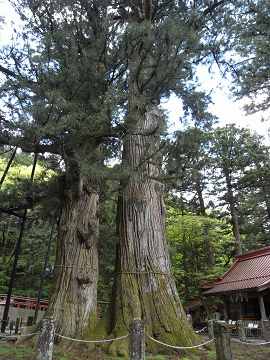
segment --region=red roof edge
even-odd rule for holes
[[[255,250],[239,255],[235,256],[235,258],[234,262],[230,268],[220,277],[209,282],[203,283],[198,286],[198,288],[202,290],[206,290],[205,294],[213,288],[220,282],[221,282],[228,272],[229,272],[241,261],[253,258],[262,257],[270,254],[270,246],[268,247],[267,247]],[[268,279],[260,288],[260,289],[264,287],[264,286],[268,286],[269,282]]]
[[[192,299],[187,299],[186,303],[185,303],[184,307],[188,307],[190,311],[191,310],[194,310],[202,305],[203,305],[203,303],[202,298],[194,298]]]
[[[267,247],[251,251],[248,252],[240,255],[235,256],[235,259],[243,260],[246,259],[259,256],[270,253],[270,246],[268,247]]]
[[[198,288],[203,290],[204,289],[212,289],[217,283],[221,281],[226,274],[236,265],[237,262],[238,264],[239,259],[236,259],[230,268],[221,276],[216,279],[212,280],[212,281],[204,283],[202,283],[198,286],[197,286]]]
[[[197,287],[201,289],[208,289],[212,288],[215,284],[222,280],[222,278],[220,277],[218,278],[205,283],[202,283],[198,286]]]

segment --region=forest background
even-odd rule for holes
[[[69,48],[70,63],[66,65],[64,57],[58,60],[67,71],[74,70],[74,78],[68,78],[65,96],[72,91],[69,105],[59,95],[59,85],[65,75],[57,72],[52,59],[45,58],[56,55],[47,54],[46,45],[40,54],[28,41],[31,33],[35,42],[36,30],[33,26],[29,33],[15,34],[13,45],[3,49],[1,71],[7,77],[2,84],[1,139],[1,156],[0,161],[1,179],[1,245],[0,249],[1,273],[0,293],[7,293],[12,265],[21,225],[22,211],[29,210],[16,275],[13,294],[36,297],[53,220],[58,218],[63,199],[62,191],[66,168],[63,163],[67,151],[74,155],[87,182],[95,185],[95,191],[99,191],[99,221],[98,254],[99,266],[98,301],[109,301],[113,282],[117,229],[116,218],[118,195],[123,180],[134,175],[131,170],[120,166],[122,134],[125,130],[122,118],[125,107],[125,100],[119,90],[125,85],[125,77],[120,79],[121,70],[111,69],[105,96],[103,92],[104,70],[98,59],[93,56],[93,62],[87,65],[91,76],[96,76],[94,89],[75,89],[77,80],[75,70],[73,48]],[[211,97],[197,88],[197,81],[195,76],[186,88],[174,88],[175,92],[181,94],[182,108],[180,112],[181,129],[173,133],[168,132],[166,112],[161,111],[161,141],[157,152],[162,158],[162,174],[159,178],[165,188],[167,214],[166,231],[173,272],[179,294],[183,304],[189,298],[200,296],[197,286],[224,273],[232,263],[235,254],[270,245],[270,207],[269,203],[270,185],[269,147],[265,143],[264,137],[248,129],[232,124],[221,127],[214,125],[218,119],[209,111]],[[237,76],[228,70],[233,66],[224,60],[221,53],[213,59],[231,78],[233,95],[240,98],[254,95],[257,100],[269,75],[267,65],[261,61],[268,50],[267,25],[269,21],[267,2],[251,2],[255,22],[260,31],[258,39],[245,24],[236,30],[249,45],[240,54],[249,58],[251,50],[260,57],[260,62],[238,63]],[[42,139],[45,127],[48,136],[55,137],[60,145],[69,136],[69,147],[59,155],[48,151],[42,153],[42,148],[51,144]],[[43,294],[44,298],[50,298],[56,251],[56,235],[54,237]],[[95,110],[95,117],[89,129],[82,118],[92,119],[87,109],[79,108],[84,102],[83,96],[91,98],[91,111]],[[250,113],[268,109],[269,101],[250,102],[246,109]],[[89,149],[82,147],[87,136],[92,136],[90,146],[94,150],[89,156]],[[213,45],[231,46],[228,35]],[[100,116],[106,116],[98,136],[93,137],[93,131],[101,125]],[[37,133],[39,137],[38,151],[34,151],[34,143],[29,146],[32,139],[37,140]],[[33,182],[30,175],[36,158],[37,163]],[[45,88],[36,88],[35,81],[44,81]],[[102,105],[108,110],[108,114],[98,114]],[[59,31],[57,39],[53,38],[56,44],[64,39]],[[66,114],[61,123],[58,117],[58,111]],[[57,90],[51,92],[49,78]],[[211,68],[213,61],[208,60],[204,63]],[[110,125],[111,133],[105,132],[105,127]],[[52,123],[48,125],[44,120],[46,116]],[[65,36],[70,31],[75,31],[67,26]],[[78,118],[82,122],[77,133]],[[82,97],[79,104],[77,90]],[[111,116],[116,116],[111,127]],[[68,165],[73,166],[71,155]],[[81,57],[86,56],[79,47]],[[256,91],[255,79],[259,85]],[[124,56],[119,61],[126,61]],[[44,42],[53,40],[45,38]],[[122,107],[119,113],[118,104]],[[93,162],[99,166],[92,166]]]

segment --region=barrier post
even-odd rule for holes
[[[14,329],[15,323],[12,319],[10,322],[10,327],[9,325],[10,331],[10,335]]]
[[[15,330],[15,334],[18,334],[20,321],[20,318],[18,318],[16,319]]]
[[[136,318],[131,320],[130,325],[130,360],[145,360],[145,325],[143,321],[139,318]]]
[[[231,346],[231,341],[228,324],[224,321],[215,321],[214,324],[215,348],[216,346],[216,360],[231,360],[233,359],[232,355]]]
[[[26,327],[27,326],[32,326],[33,324],[33,316],[31,315],[29,315],[27,319]]]
[[[245,342],[246,342],[246,335],[245,331],[244,324],[243,320],[238,320],[237,323],[237,327],[239,338],[240,341]]]
[[[262,323],[262,335],[265,340],[268,341],[270,340],[270,321],[268,320],[263,320]]]
[[[214,321],[210,320],[208,322],[208,332],[209,338],[210,340],[214,339],[214,333],[213,326],[213,322]]]
[[[38,341],[35,360],[51,360],[52,358],[53,346],[54,342],[55,326],[55,320],[51,317],[44,317],[42,318],[38,337]]]

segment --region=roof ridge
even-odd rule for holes
[[[242,260],[240,257],[236,259],[239,261],[239,262],[248,260],[260,257],[269,256],[270,254],[270,252],[265,252],[267,253],[255,254],[254,255],[250,254],[253,256],[245,257],[244,256],[245,255],[247,254],[243,254],[243,259],[242,257]]]
[[[235,256],[235,259],[238,259],[240,261],[256,257],[260,257],[265,255],[269,255],[270,253],[270,246],[250,251],[239,255]]]
[[[223,281],[217,284],[217,285],[221,284],[225,284],[237,282],[246,281],[259,278],[270,277],[270,274],[265,274],[267,275],[256,276],[250,277],[243,279],[239,279],[227,281]]]

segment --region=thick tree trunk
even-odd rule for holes
[[[91,189],[85,187],[82,181],[74,175],[74,168],[66,171],[72,173],[72,181],[64,191],[64,200],[59,223],[57,246],[56,261],[54,269],[53,288],[48,309],[46,315],[52,316],[56,321],[56,333],[69,337],[76,338],[81,334],[83,330],[87,325],[94,326],[97,320],[97,293],[98,271],[98,254],[97,247],[99,222],[98,213],[98,204],[99,198],[97,193]],[[66,346],[67,341],[58,337],[56,341]]]
[[[229,174],[225,171],[224,171],[226,179],[227,189],[227,196],[231,214],[231,220],[232,224],[233,232],[235,239],[235,255],[239,255],[242,254],[242,244],[240,236],[238,221],[237,213],[236,211],[234,198],[232,188],[231,180]]]
[[[160,341],[179,346],[188,346],[203,342],[194,332],[188,323],[180,301],[173,277],[165,234],[165,223],[166,211],[163,196],[163,185],[155,179],[159,174],[156,155],[159,138],[157,130],[158,118],[158,106],[154,105],[146,109],[138,125],[134,135],[128,134],[124,142],[123,162],[137,171],[124,186],[122,195],[119,200],[118,211],[118,227],[119,243],[117,247],[117,253],[115,274],[112,299],[108,310],[103,319],[104,325],[111,338],[119,337],[128,334],[130,321],[134,318],[140,318],[145,321],[146,329],[146,334]],[[114,341],[109,348],[109,352],[115,355],[127,356],[128,339]],[[170,348],[159,345],[146,336],[147,351],[159,349],[160,352],[172,352]]]
[[[126,131],[123,146],[123,168],[129,173],[129,178],[122,182],[122,193],[119,198],[117,219],[119,243],[117,244],[115,272],[112,297],[107,311],[95,334],[91,334],[92,338],[101,336],[100,327],[107,330],[103,333],[104,337],[115,338],[128,335],[130,322],[134,318],[140,318],[145,322],[146,340],[147,351],[158,350],[165,353],[172,352],[171,348],[160,345],[153,341],[148,336],[152,337],[167,344],[179,346],[189,346],[203,342],[189,325],[180,301],[173,277],[165,233],[165,225],[166,211],[163,194],[163,185],[157,180],[160,175],[161,159],[159,148],[160,132],[159,114],[154,87],[151,83],[156,67],[155,62],[149,51],[149,43],[155,42],[156,33],[149,30],[149,24],[155,13],[154,8],[158,9],[158,2],[145,0],[136,6],[131,2],[132,15],[136,18],[138,24],[147,19],[147,29],[139,42],[137,35],[130,43],[135,44],[132,55],[129,59],[130,64],[128,78],[130,82],[129,88],[127,112],[125,118],[125,127]],[[114,355],[128,356],[128,337],[111,343],[108,350]]]

